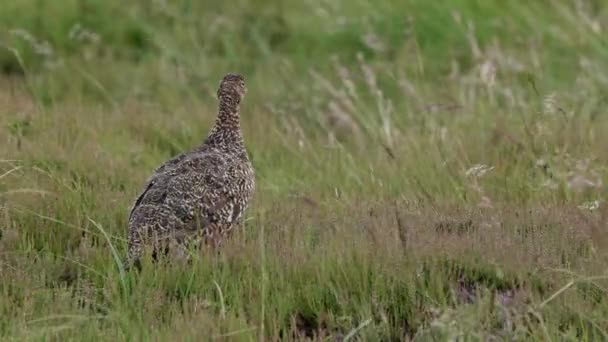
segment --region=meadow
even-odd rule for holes
[[[436,0],[307,0],[165,1],[7,0],[0,11],[0,341],[165,341],[250,340],[389,341],[498,340],[585,341],[608,340],[608,212],[606,180],[608,169],[608,6],[603,0]],[[202,142],[214,121],[217,109],[216,89],[224,73],[243,73],[249,91],[241,106],[244,138],[256,171],[257,191],[246,216],[244,229],[234,235],[219,255],[201,251],[190,265],[144,262],[142,272],[126,272],[119,267],[126,250],[127,218],[131,204],[155,167],[165,160]]]

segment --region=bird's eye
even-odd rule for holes
[[[241,81],[240,84],[241,87],[244,87],[245,85],[244,81]]]

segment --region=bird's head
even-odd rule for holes
[[[247,90],[243,76],[239,74],[230,73],[225,75],[221,82],[219,87],[217,93],[218,98],[222,101],[226,101],[232,103],[239,104],[247,92]]]

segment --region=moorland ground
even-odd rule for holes
[[[1,340],[336,340],[473,339],[599,340],[608,338],[608,248],[606,192],[608,137],[608,5],[600,0],[476,1],[472,0],[344,1],[137,1],[4,1],[0,15],[0,330]],[[145,264],[141,273],[125,273],[118,267],[126,249],[126,219],[132,201],[156,165],[203,140],[216,115],[215,89],[226,72],[244,73],[249,90],[242,107],[242,129],[257,175],[257,191],[244,226],[217,256],[202,252],[192,265]]]

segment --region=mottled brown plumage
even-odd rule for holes
[[[242,215],[253,195],[255,186],[254,171],[245,148],[240,127],[240,103],[247,90],[242,76],[235,74],[228,74],[223,79],[218,90],[219,108],[215,125],[206,139],[201,145],[188,152],[183,153],[169,160],[156,169],[134,204],[129,217],[127,267],[139,263],[144,247],[149,246],[155,254],[171,249],[180,254],[192,242],[219,247],[236,225],[240,225]]]

